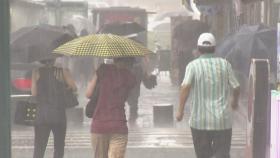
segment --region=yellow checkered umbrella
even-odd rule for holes
[[[78,38],[68,42],[60,46],[54,50],[54,53],[56,53],[73,56],[87,56],[108,57],[112,57],[110,58],[119,57],[141,56],[152,53],[152,52],[142,45],[134,41],[127,38],[115,35],[109,34],[93,34],[95,35],[90,35]]]

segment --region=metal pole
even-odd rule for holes
[[[0,158],[11,158],[11,139],[10,106],[10,69],[9,67],[10,65],[9,60],[10,62],[9,53],[9,45],[10,23],[10,19],[9,21],[10,15],[9,0],[1,0],[0,3],[0,132]]]
[[[61,0],[55,0],[55,25],[59,25],[60,26],[61,25],[62,15],[61,4]]]

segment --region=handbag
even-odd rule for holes
[[[92,118],[94,112],[97,105],[97,103],[99,95],[99,79],[98,79],[95,85],[95,87],[93,93],[90,98],[90,99],[87,104],[85,110],[85,114],[88,118]]]
[[[77,100],[77,95],[75,93],[67,84],[63,76],[63,71],[60,67],[59,72],[62,74],[60,74],[63,78],[62,82],[62,86],[63,100],[65,108],[72,108],[79,105],[78,98]]]
[[[143,83],[144,85],[147,89],[151,89],[155,88],[155,87],[157,84],[157,77],[155,75],[152,75],[148,76],[143,79]]]
[[[64,102],[65,108],[72,108],[79,105],[78,98],[77,100],[77,95],[75,94],[71,88],[67,87],[67,85],[64,85],[64,91],[63,89],[64,95]]]
[[[29,126],[33,126],[35,121],[36,113],[37,104],[33,102],[27,101],[19,101],[16,103],[16,107],[14,123],[16,124]]]

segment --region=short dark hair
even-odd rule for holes
[[[210,53],[214,53],[215,51],[215,46],[211,46],[207,47],[203,46],[198,46],[198,51],[202,54]]]
[[[117,58],[113,58],[114,62],[116,63],[120,62],[127,63],[131,64],[129,63],[134,63],[135,62],[135,58],[133,57],[121,57]]]
[[[47,65],[53,65],[55,63],[55,59],[46,59],[38,61],[42,64]]]

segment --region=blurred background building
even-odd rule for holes
[[[263,23],[269,26],[275,26],[279,19],[279,3],[280,1],[276,0],[209,0],[195,0],[195,2],[202,14],[202,18],[210,23],[213,27],[213,32],[218,35],[220,39],[226,35],[235,31],[244,24],[249,24],[251,25]],[[193,0],[186,0],[191,1]]]

